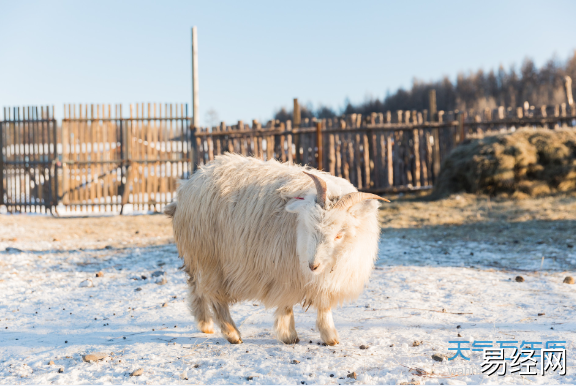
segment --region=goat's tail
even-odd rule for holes
[[[172,202],[164,208],[164,215],[165,213],[168,217],[173,218],[175,214],[177,207],[177,202]]]

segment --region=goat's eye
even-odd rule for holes
[[[335,240],[341,239],[343,236],[343,234],[342,233],[338,233],[335,238]]]

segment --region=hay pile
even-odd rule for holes
[[[432,196],[434,198],[441,198],[451,194],[464,191],[469,193],[508,196],[515,198],[524,198],[530,196],[541,196],[556,192],[576,191],[576,129],[566,129],[552,130],[526,128],[507,134],[499,134],[478,139],[473,139],[455,148],[443,162],[440,174]]]

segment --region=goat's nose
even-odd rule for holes
[[[320,265],[320,263],[309,263],[309,267],[311,271],[315,271]]]

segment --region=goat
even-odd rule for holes
[[[350,182],[314,169],[226,153],[217,157],[194,173],[190,179],[182,182],[177,191],[177,201],[165,207],[165,213],[172,218],[174,235],[179,254],[184,260],[183,268],[188,275],[189,293],[189,306],[202,333],[214,333],[213,318],[217,321],[222,333],[230,343],[242,343],[241,335],[230,315],[229,304],[246,300],[257,300],[267,308],[276,308],[274,328],[278,339],[289,345],[299,341],[295,326],[293,306],[299,303],[304,307],[317,308],[317,325],[322,341],[328,345],[339,344],[339,337],[333,321],[331,309],[344,302],[356,299],[369,279],[377,253],[377,246],[380,230],[378,219],[378,200],[389,201],[376,195],[358,192]]]

